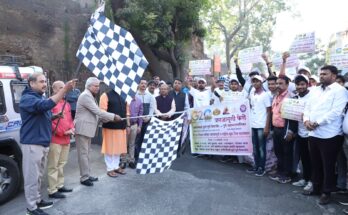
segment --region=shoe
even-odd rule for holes
[[[202,154],[192,154],[193,157],[196,158],[204,157],[204,155]]]
[[[136,167],[135,163],[134,162],[130,162],[129,165],[129,166],[131,169],[135,169]]]
[[[307,182],[306,184],[306,181],[303,179],[300,180],[296,182],[293,182],[292,185],[300,187],[302,187],[306,186]]]
[[[98,181],[98,177],[94,177],[90,176],[89,179],[92,183],[93,182]]]
[[[347,189],[343,188],[339,188],[337,186],[335,191],[332,191],[338,194],[347,194],[348,190],[347,192]]]
[[[289,177],[280,177],[277,181],[278,183],[285,184],[291,182],[291,178]]]
[[[49,201],[41,200],[38,204],[37,202],[37,207],[40,209],[47,209],[53,206],[53,202]]]
[[[72,192],[73,190],[74,189],[67,188],[64,186],[60,188],[59,187],[58,192],[63,193]]]
[[[343,209],[342,211],[344,214],[348,214],[348,210],[347,209]]]
[[[265,174],[265,170],[263,168],[259,167],[255,174],[255,176],[260,177],[264,176]]]
[[[327,194],[323,193],[320,198],[319,200],[319,204],[321,205],[325,205],[329,203],[330,201],[330,194]]]
[[[269,178],[274,181],[278,181],[280,179],[280,175],[276,173],[277,174],[270,175]]]
[[[93,186],[93,182],[89,179],[86,180],[79,183],[83,184],[81,185],[89,186]]]
[[[48,198],[53,198],[60,199],[65,198],[67,197],[63,194],[59,192],[56,192],[52,194],[47,195],[50,197]]]
[[[340,202],[339,200],[339,204],[346,206],[348,206],[348,202]]]
[[[233,157],[231,156],[223,156],[222,159],[218,160],[221,161],[219,162],[226,163],[233,160]]]
[[[39,208],[36,209],[31,211],[32,210],[27,209],[26,215],[49,215],[49,214],[43,211]]]
[[[313,191],[312,190],[308,191],[304,191],[303,190],[302,195],[309,196],[320,196],[321,194],[321,193],[317,191]]]
[[[125,169],[126,167],[126,163],[122,162],[122,164],[121,162],[119,166],[121,169]]]
[[[313,189],[313,185],[311,181],[309,181],[306,186],[305,186],[303,190],[306,191],[311,191]]]
[[[254,167],[247,169],[246,172],[251,174],[255,174],[257,170],[257,168],[255,167]]]
[[[115,169],[114,172],[121,175],[126,175],[126,172],[120,168],[119,169]]]

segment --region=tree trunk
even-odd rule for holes
[[[226,63],[228,70],[229,71],[231,71],[230,58],[230,40],[229,42],[225,36],[225,51],[226,49],[225,53]]]

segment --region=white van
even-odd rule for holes
[[[9,200],[18,192],[22,185],[22,153],[19,144],[19,130],[22,123],[19,112],[19,104],[22,92],[28,84],[27,79],[29,75],[35,72],[43,72],[42,67],[31,66],[27,67],[7,66],[0,66],[0,205]]]

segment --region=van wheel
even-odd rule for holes
[[[0,154],[0,204],[4,203],[12,198],[17,192],[20,185],[20,173],[19,168],[17,164],[14,160],[7,156],[3,155]]]

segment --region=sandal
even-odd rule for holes
[[[119,168],[120,169],[115,169],[114,172],[122,175],[126,175],[126,172],[123,170]]]
[[[108,176],[114,178],[118,177],[118,176],[115,171],[108,171],[107,174]]]

